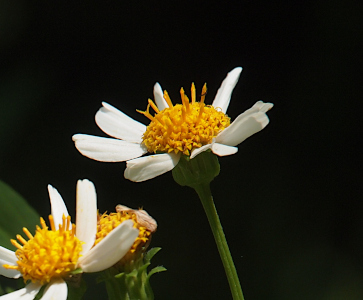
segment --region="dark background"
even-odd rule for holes
[[[152,285],[157,299],[230,299],[229,289],[213,238],[199,200],[193,190],[177,186],[170,173],[143,183],[132,183],[123,178],[125,163],[100,163],[79,155],[70,137],[77,132],[106,136],[94,123],[94,115],[104,100],[142,123],[148,122],[136,109],[145,109],[156,80],[168,91],[174,103],[179,101],[179,90],[182,85],[188,91],[193,80],[199,90],[206,81],[209,87],[206,102],[211,103],[225,75],[237,65],[245,68],[234,91],[228,113],[232,119],[261,99],[276,104],[268,114],[271,122],[264,130],[242,143],[237,154],[220,159],[221,172],[212,185],[215,201],[240,278],[246,299],[363,299],[363,238],[361,170],[361,149],[358,145],[361,135],[362,82],[359,76],[362,60],[362,3],[358,1],[264,1],[135,1],[131,2],[55,1],[0,1],[0,178],[20,193],[44,216],[49,214],[49,203],[46,186],[49,182],[58,189],[67,203],[70,213],[74,216],[76,180],[82,178],[92,179],[96,186],[100,211],[111,211],[118,202],[134,208],[143,207],[158,221],[159,228],[151,244],[162,248],[153,261],[153,266],[164,265],[169,271],[152,276]],[[100,299],[90,293],[85,299]]]

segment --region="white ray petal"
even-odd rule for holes
[[[42,300],[66,300],[68,295],[68,288],[66,282],[62,279],[57,279],[59,280],[54,280],[50,282],[44,291],[43,295],[41,299]]]
[[[159,83],[156,83],[154,86],[154,99],[157,106],[160,111],[161,111],[164,109],[169,107],[166,101],[163,96],[163,92],[161,87]]]
[[[260,100],[261,101],[256,102],[252,108],[257,108],[260,112],[264,112],[265,113],[273,107],[273,104],[271,103],[264,103],[264,102]]]
[[[239,144],[249,137],[263,129],[270,122],[266,114],[262,112],[258,112],[246,116],[242,116],[243,114],[236,118],[236,120],[228,127],[219,134],[218,134],[216,138],[216,142],[226,145],[235,146]]]
[[[108,104],[109,103],[102,102],[103,107],[98,110],[95,117],[96,122],[99,127],[107,134],[113,137],[131,142],[140,143],[142,142],[142,136],[146,129],[145,125],[131,118],[114,107]]]
[[[56,189],[50,185],[48,185],[48,189],[51,206],[51,213],[53,217],[56,230],[57,229],[58,229],[60,224],[62,224],[62,220],[63,214],[66,218],[69,215],[65,204],[61,196],[57,190],[58,189]]]
[[[0,247],[0,275],[2,275],[9,278],[17,278],[21,277],[21,273],[19,271],[15,270],[7,269],[3,267],[4,264],[13,265],[17,265],[17,260],[18,260],[14,252],[1,246]]]
[[[35,283],[31,283],[26,286],[26,287],[21,289],[7,294],[0,297],[1,300],[33,300],[34,298],[37,294],[42,286],[42,285]]]
[[[190,159],[192,159],[198,155],[199,154],[207,150],[212,148],[213,143],[212,143],[205,145],[199,148],[196,148],[191,151]]]
[[[129,160],[141,156],[147,152],[146,148],[142,144],[136,143],[110,138],[99,137],[90,135],[82,134],[75,134],[72,138],[78,151],[85,156],[98,161],[109,162],[119,162]]]
[[[110,267],[120,260],[130,249],[139,233],[139,229],[133,228],[133,223],[130,219],[122,223],[114,229],[98,244],[82,257],[79,260],[79,265],[84,272],[96,272],[101,271]]]
[[[85,255],[93,245],[95,240],[97,229],[97,200],[96,191],[93,183],[86,179],[84,180],[78,180],[77,185],[76,200],[77,198],[76,219],[76,235],[79,240],[83,242],[81,254]]]
[[[134,159],[126,162],[127,167],[124,173],[125,178],[137,182],[141,182],[156,177],[165,173],[173,169],[178,163],[180,158],[180,154],[168,153],[151,155],[148,156]]]
[[[219,156],[225,156],[235,154],[238,150],[238,148],[237,147],[229,146],[217,143],[214,143],[211,148],[213,153]]]
[[[221,108],[222,112],[226,113],[227,110],[229,105],[232,92],[234,88],[238,81],[241,71],[242,73],[242,69],[241,67],[237,67],[228,73],[227,76],[222,83],[212,104],[213,108]]]

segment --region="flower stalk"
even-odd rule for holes
[[[174,168],[172,172],[174,180],[180,185],[192,187],[197,193],[201,201],[209,222],[213,234],[216,242],[217,246],[226,274],[232,295],[234,300],[244,300],[243,294],[235,266],[228,246],[218,214],[216,210],[210,188],[210,183],[219,173],[220,168],[217,156],[210,151],[205,151],[193,159],[190,159],[186,156],[182,156],[178,165]]]
[[[242,300],[244,299],[242,290],[234,263],[223,230],[218,214],[215,207],[209,184],[201,184],[194,187],[202,203],[204,209],[206,213],[210,226],[214,236],[221,259],[224,267],[229,284],[232,295],[234,300]]]

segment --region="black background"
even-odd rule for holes
[[[261,99],[276,104],[268,114],[271,122],[264,130],[242,143],[236,155],[220,158],[221,172],[212,184],[214,198],[240,278],[246,299],[363,299],[362,249],[363,245],[361,149],[358,145],[361,135],[362,80],[359,76],[362,60],[362,3],[358,1],[264,1],[116,1],[35,1],[0,1],[0,178],[17,190],[44,216],[49,214],[49,203],[46,186],[49,182],[59,190],[74,217],[76,180],[87,177],[96,184],[100,212],[111,211],[118,202],[134,208],[143,207],[158,221],[159,227],[151,246],[160,246],[163,250],[153,259],[153,266],[164,265],[169,271],[153,276],[151,282],[157,299],[230,299],[229,289],[213,238],[200,203],[194,191],[177,185],[169,173],[143,183],[132,183],[123,178],[125,163],[101,163],[82,157],[74,147],[71,137],[75,132],[106,136],[94,123],[94,115],[104,100],[146,125],[148,120],[135,109],[145,109],[156,80],[168,91],[174,103],[179,101],[179,90],[182,85],[188,91],[193,80],[199,90],[206,81],[209,87],[206,102],[210,104],[227,72],[238,66],[245,68],[232,96],[228,114],[232,119]],[[89,292],[85,299],[100,299]],[[101,284],[89,291],[103,288]]]

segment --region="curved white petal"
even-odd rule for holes
[[[62,220],[63,214],[66,218],[69,215],[65,204],[61,196],[57,190],[58,189],[56,189],[50,185],[48,185],[48,189],[51,206],[51,213],[53,217],[54,221],[55,227],[58,230],[60,224],[62,224]]]
[[[228,73],[227,76],[222,83],[212,104],[213,108],[221,108],[222,112],[226,114],[227,108],[228,108],[231,96],[233,90],[238,81],[241,71],[242,73],[242,69],[241,67],[237,67]]]
[[[105,133],[113,137],[131,142],[140,143],[142,142],[142,136],[146,129],[145,125],[131,118],[114,107],[108,104],[109,103],[102,102],[103,107],[99,109],[95,116],[96,123]]]
[[[97,229],[97,200],[96,191],[93,183],[86,179],[84,180],[78,180],[77,185],[76,197],[77,201],[76,208],[76,235],[79,240],[83,242],[81,254],[85,255],[93,245],[95,240]]]
[[[66,300],[68,295],[68,288],[66,283],[63,279],[59,279],[57,280],[51,281],[45,289],[42,297],[41,300]]]
[[[199,148],[196,148],[191,151],[190,159],[192,159],[198,155],[199,154],[211,148],[212,148],[212,146],[214,142],[210,143],[212,144],[208,144],[203,146]]]
[[[133,223],[130,219],[122,223],[114,229],[98,244],[94,247],[84,256],[79,259],[79,265],[84,272],[96,272],[101,271],[110,267],[120,260],[130,249],[139,233],[139,229],[133,228]]]
[[[10,250],[0,246],[0,275],[2,275],[9,278],[17,278],[21,277],[21,273],[19,271],[15,270],[7,269],[3,267],[4,264],[13,265],[17,265],[17,260],[18,260],[14,252]]]
[[[26,287],[21,289],[7,294],[0,297],[1,300],[33,300],[34,298],[37,294],[42,286],[42,285],[35,283],[31,283],[26,286]]]
[[[157,106],[160,111],[161,111],[164,109],[169,107],[166,101],[163,96],[163,92],[161,87],[159,83],[156,83],[154,86],[154,99]]]
[[[235,154],[238,150],[238,148],[237,147],[229,146],[217,143],[213,143],[212,148],[211,148],[213,153],[219,156],[225,156]]]
[[[150,155],[149,156],[133,159],[126,162],[127,167],[124,173],[125,178],[137,182],[141,182],[156,177],[165,173],[173,169],[178,163],[180,158],[180,154],[169,153]]]
[[[216,136],[216,142],[227,145],[231,146],[235,146],[239,144],[246,139],[264,128],[269,122],[269,120],[266,114],[262,112],[257,112],[244,117],[243,114],[236,118],[234,122],[228,127]]]
[[[90,135],[82,134],[75,134],[72,138],[78,151],[85,156],[98,161],[109,162],[119,162],[129,160],[141,156],[147,152],[146,148],[141,144],[110,138],[99,137]]]

